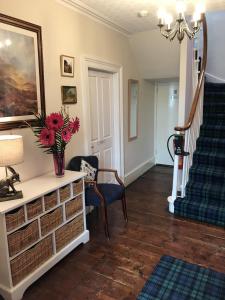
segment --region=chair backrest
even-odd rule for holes
[[[82,159],[86,161],[88,163],[93,167],[97,169],[98,171],[99,166],[99,162],[97,156],[75,156],[77,157],[73,157],[70,161],[67,168],[69,170],[76,171],[80,171],[81,161]],[[96,173],[95,180],[97,180],[97,171]]]

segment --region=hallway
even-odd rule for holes
[[[196,263],[206,267],[210,267],[218,271],[225,272],[225,233],[224,229],[176,218],[167,212],[167,197],[170,193],[172,174],[172,168],[156,166],[127,188],[127,198],[129,223],[125,229],[120,202],[109,208],[109,214],[111,238],[110,243],[106,239],[101,226],[101,222],[97,222],[97,216],[93,212],[89,221],[91,241],[87,244],[78,248],[63,260],[26,291],[24,300],[47,300],[51,299],[58,300],[134,300],[162,255],[171,255],[185,260],[192,263]]]

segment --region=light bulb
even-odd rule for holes
[[[157,13],[158,18],[159,20],[159,24],[164,25],[166,14],[165,10],[161,8],[160,8]]]
[[[184,1],[180,0],[178,2],[177,0],[176,9],[179,14],[183,14],[186,10],[186,5]]]
[[[173,23],[173,19],[172,15],[168,14],[167,14],[165,18],[165,22],[167,25],[171,25],[172,21]]]
[[[9,46],[13,43],[12,42],[10,39],[6,39],[5,41],[5,45],[8,46]]]
[[[206,9],[205,7],[205,3],[203,2],[199,2],[198,4],[197,2],[196,8],[196,12],[200,13],[198,14],[205,13]]]
[[[171,28],[171,23],[173,22],[173,18],[172,15],[168,14],[167,14],[165,18],[165,24],[167,25],[167,29],[170,30]]]
[[[165,18],[166,14],[165,10],[161,8],[160,8],[157,13],[158,18],[161,19]]]

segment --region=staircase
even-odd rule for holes
[[[200,134],[196,144],[196,149],[193,156],[193,163],[190,169],[188,182],[186,186],[186,194],[184,198],[177,198],[174,204],[174,211],[175,215],[184,217],[220,226],[225,227],[225,84],[206,83],[204,96],[203,123],[200,129]]]

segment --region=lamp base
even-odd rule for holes
[[[0,193],[0,202],[8,201],[12,200],[21,199],[23,198],[23,194],[22,191],[16,191],[16,193],[12,192],[8,192],[6,195],[2,196],[1,195]]]

